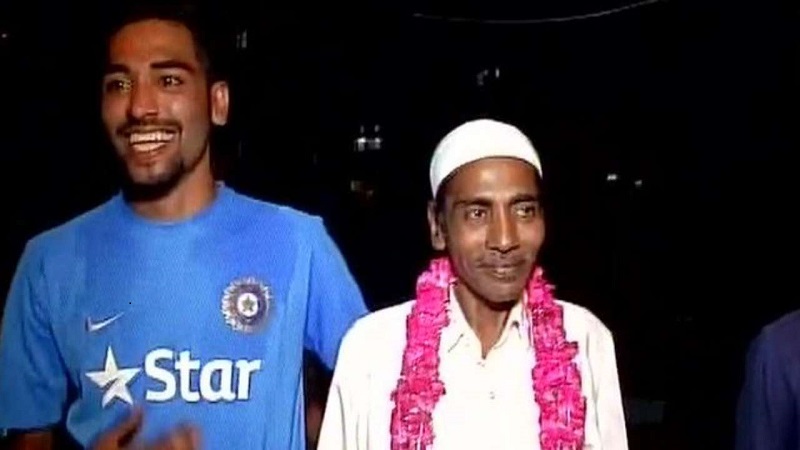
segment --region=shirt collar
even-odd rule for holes
[[[450,300],[448,304],[449,325],[442,330],[441,341],[442,346],[447,352],[451,352],[463,339],[469,333],[474,333],[467,321],[462,308],[456,299],[455,292],[452,285],[449,290]],[[524,330],[523,299],[514,306],[509,313],[509,317],[498,341],[494,347],[502,346],[510,336],[521,338],[525,336]]]

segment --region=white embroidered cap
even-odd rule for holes
[[[489,119],[479,119],[464,123],[447,134],[440,142],[434,152],[430,165],[430,180],[433,197],[435,196],[442,181],[463,165],[485,158],[494,157],[508,157],[517,158],[530,163],[542,177],[542,169],[539,155],[528,138],[517,128],[511,125]]]

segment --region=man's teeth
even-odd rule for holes
[[[153,142],[151,143],[145,143],[135,144],[131,147],[137,152],[143,153],[153,151],[165,145],[165,142]]]
[[[159,142],[169,142],[175,137],[175,133],[171,132],[163,131],[153,131],[155,132],[141,133],[131,133],[129,137],[129,142],[132,144],[144,143]]]
[[[140,153],[152,152],[164,146],[175,138],[175,133],[167,131],[152,131],[154,132],[140,133],[131,133],[129,136],[129,143],[135,152]]]

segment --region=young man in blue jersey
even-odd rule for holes
[[[334,364],[342,335],[366,311],[360,292],[338,250],[320,219],[285,207],[250,199],[215,181],[211,171],[209,138],[212,127],[226,124],[229,104],[228,84],[219,75],[209,42],[215,42],[187,8],[148,8],[138,1],[139,11],[117,24],[108,41],[106,73],[103,78],[102,119],[127,176],[123,191],[96,208],[27,242],[8,295],[0,339],[0,430],[12,438],[15,448],[38,449],[52,448],[52,428],[63,423],[80,446],[97,449],[130,448],[201,448],[219,449],[305,449],[301,360],[304,348],[312,349],[329,368]]]

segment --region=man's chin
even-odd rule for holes
[[[149,180],[137,180],[132,177],[126,177],[123,189],[127,198],[131,201],[137,202],[157,200],[166,196],[177,186],[181,179],[180,173],[172,176]]]
[[[512,307],[524,297],[525,286],[513,286],[503,285],[501,286],[495,286],[491,291],[491,295],[487,295],[486,298],[490,306],[494,309],[508,309]]]
[[[506,311],[510,310],[518,303],[521,298],[521,294],[519,297],[511,297],[509,298],[503,297],[488,299],[487,305],[491,310],[500,311]]]

